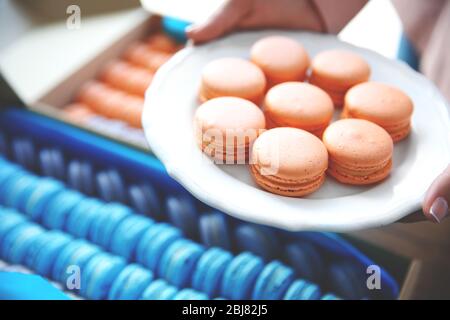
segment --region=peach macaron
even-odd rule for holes
[[[269,192],[280,195],[294,197],[301,197],[312,193],[318,189],[323,184],[328,163],[328,155],[325,147],[320,139],[308,132],[297,128],[281,127],[268,130],[261,134],[254,143],[251,156],[250,169],[253,178],[258,185]]]
[[[411,129],[411,118],[413,111],[413,103],[409,96],[399,89],[390,85],[377,82],[367,82],[358,85],[349,90],[345,98],[344,108],[342,114],[342,118],[356,118],[369,120],[383,127],[391,136],[394,142],[399,141],[407,137]]]
[[[344,50],[329,50],[320,53],[316,56],[314,58],[311,64],[311,72],[309,81],[310,83],[320,87],[329,94],[336,106],[342,106],[344,102],[344,98],[347,91],[352,87],[360,83],[368,81],[370,77],[371,71],[369,64],[360,56],[358,54]]]
[[[327,93],[318,87],[304,82],[287,82],[277,85],[271,88],[266,95],[264,103],[264,111],[266,118],[268,128],[279,127],[293,127],[306,130],[320,137],[330,122],[333,116],[334,107],[331,99]]]
[[[265,130],[265,120],[264,115],[260,108],[250,101],[236,97],[219,97],[207,101],[198,107],[195,113],[194,120],[194,125],[197,143],[205,154],[220,162],[244,164],[248,162],[249,158],[249,151],[253,143],[260,134]]]
[[[323,135],[323,142],[328,151],[329,157],[329,167],[327,172],[337,180],[342,183],[356,185],[365,185],[378,182],[386,178],[390,173],[392,166],[393,142],[389,134],[381,127],[376,124],[366,120],[360,119],[344,119],[332,123],[325,131]]]
[[[231,96],[246,99],[258,104],[263,100],[266,87],[266,80],[264,74],[260,68],[254,64],[244,59],[238,58],[220,58],[207,64],[203,70],[201,80],[200,97],[200,101],[203,102],[213,98],[225,96]]]
[[[306,75],[310,62],[308,54],[302,45],[298,42],[288,37],[278,36],[269,36],[259,40],[251,47],[251,61],[260,67],[264,73],[268,82],[268,87],[271,87],[277,84],[290,81],[301,81],[305,80]]]

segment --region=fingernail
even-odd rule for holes
[[[446,200],[442,197],[437,197],[431,206],[429,214],[435,219],[437,223],[439,223],[447,216],[448,212],[448,204]]]

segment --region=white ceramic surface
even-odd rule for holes
[[[450,162],[450,130],[448,108],[445,100],[432,83],[403,63],[385,58],[376,53],[341,42],[335,36],[301,32],[279,31],[258,31],[235,34],[202,46],[184,48],[159,70],[146,94],[143,122],[146,136],[152,150],[165,165],[170,175],[178,181],[197,198],[209,205],[241,219],[291,230],[314,230],[347,231],[389,224],[420,208],[420,204],[424,193],[431,182]],[[320,190],[305,198],[291,198],[275,195],[262,190],[254,184],[245,165],[217,165],[203,155],[196,145],[193,132],[193,114],[198,105],[197,98],[202,68],[210,61],[225,56],[248,57],[251,45],[260,38],[272,34],[281,34],[301,41],[311,56],[323,50],[334,48],[342,48],[352,50],[362,55],[372,66],[372,80],[393,84],[404,90],[413,99],[415,106],[412,122],[412,133],[407,139],[395,145],[393,172],[389,178],[382,183],[371,186],[357,187],[343,185],[328,177]]]

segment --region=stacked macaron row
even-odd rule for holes
[[[38,274],[61,284],[65,290],[88,299],[103,299],[120,300],[143,299],[203,300],[208,299],[208,295],[189,288],[179,289],[160,279],[156,280],[152,272],[136,264],[128,264],[123,258],[107,253],[100,248],[84,240],[76,239],[65,233],[58,231],[49,231],[30,221],[23,215],[11,209],[0,207],[0,219],[2,223],[0,227],[0,258],[5,260],[12,264],[24,265]],[[79,270],[81,278],[72,282],[69,277],[76,273],[72,270]],[[81,280],[78,286],[76,281]]]
[[[223,58],[211,61],[203,68],[199,95],[201,104],[195,112],[194,119],[196,140],[202,151],[219,164],[247,164],[256,184],[269,192],[285,196],[300,197],[308,195],[319,189],[325,180],[327,173],[341,183],[360,185],[376,183],[388,177],[392,168],[393,143],[406,138],[411,129],[412,101],[404,92],[390,85],[369,81],[371,73],[370,65],[359,54],[344,50],[330,50],[319,53],[311,60],[301,44],[290,38],[278,36],[269,36],[258,41],[251,47],[250,60],[238,58]],[[336,108],[343,108],[341,118],[346,119],[331,124]]]
[[[152,80],[154,74],[160,66],[166,62],[181,46],[164,33],[154,33],[147,40],[132,44],[124,53],[121,59],[110,62],[104,67],[97,80],[86,83],[79,91],[74,102],[64,108],[64,116],[70,121],[80,123],[96,122],[95,118],[99,116],[103,118],[118,120],[134,128],[141,128],[141,118],[145,92]]]
[[[326,252],[320,252],[317,247],[304,241],[293,240],[287,241],[277,241],[280,237],[277,231],[270,228],[248,223],[243,223],[230,218],[219,212],[206,212],[201,215],[190,197],[170,195],[165,202],[165,209],[140,211],[147,214],[156,219],[169,221],[179,230],[163,224],[149,233],[147,242],[154,242],[166,245],[182,234],[196,241],[200,240],[206,247],[218,247],[238,253],[246,251],[251,252],[266,261],[281,259],[292,267],[298,277],[319,283],[324,290],[335,292],[346,298],[360,298],[364,296],[341,295],[342,279],[337,281],[329,276],[331,267],[341,269],[340,259],[336,257],[330,262],[328,257],[326,264],[322,257]],[[118,212],[113,215],[118,219],[127,211],[121,206],[111,204],[105,207],[100,201],[93,199],[80,202],[80,194],[75,192],[65,192],[56,198],[54,205],[48,207],[53,213],[46,215],[42,223],[49,228],[63,229],[78,237],[87,238],[89,226],[93,221],[103,221],[98,217],[106,211]],[[145,219],[133,218],[126,223],[123,230],[117,231],[118,241],[114,253],[128,258],[134,256],[132,252],[120,248],[120,243],[126,243],[130,249],[134,246],[121,239],[122,231],[126,234],[127,226],[135,224],[145,226],[147,223]],[[29,188],[25,179],[19,175],[20,183],[10,182],[11,193],[15,195],[10,197],[17,199],[22,196],[27,197],[27,192],[36,187],[35,181],[29,180]],[[36,192],[35,196],[38,200],[42,194],[54,195],[59,193],[62,184],[48,181],[46,177]],[[132,201],[133,197],[128,198],[125,202],[136,208],[135,203],[147,203],[140,208],[161,208],[161,204],[158,200],[157,194],[146,199],[154,199],[146,202]],[[81,174],[81,181],[73,186],[86,186],[91,183],[95,185],[95,175],[91,164],[89,174]],[[115,177],[109,181],[123,181],[118,184],[111,182],[113,189],[118,189],[125,184],[117,171],[113,170]],[[192,247],[191,255],[199,251],[198,245],[190,245],[186,240],[179,248]],[[12,159],[21,159],[17,155],[14,147],[4,147]],[[347,275],[349,279],[355,278],[358,269],[353,264],[353,270],[346,268]],[[139,261],[153,270],[156,268],[155,259]],[[365,282],[350,281],[351,285],[357,287]],[[103,194],[98,191],[105,187],[99,184],[94,194]],[[85,161],[68,161],[70,169],[72,163],[82,163],[86,165]],[[96,242],[106,245],[97,235]],[[136,194],[145,194],[144,190],[137,189]],[[85,189],[79,190],[87,194],[93,191]],[[42,167],[38,160],[33,168]],[[18,201],[8,200],[8,204],[13,205]],[[32,150],[27,159],[34,159]],[[135,227],[135,231],[139,234],[142,229]],[[160,215],[153,213],[157,211],[165,213]],[[23,139],[13,139],[12,146],[16,140],[23,141]],[[70,176],[71,174],[60,174],[58,176]],[[356,288],[350,292],[361,292]],[[4,146],[8,144],[3,136]],[[99,172],[111,172],[111,169]],[[60,155],[55,158],[66,158]],[[113,201],[124,201],[118,198]],[[41,153],[49,149],[43,148]],[[141,184],[134,182],[134,186]],[[139,195],[134,198],[139,200]]]
[[[319,287],[309,284],[302,290],[289,290],[291,285],[296,285],[294,270],[277,261],[265,264],[261,258],[245,252],[236,256],[219,248],[208,249],[182,237],[178,229],[135,214],[127,207],[115,203],[107,204],[95,201],[98,207],[84,212],[85,203],[93,200],[73,191],[65,189],[60,183],[48,178],[40,178],[20,170],[16,166],[3,161],[0,172],[1,204],[21,210],[25,216],[51,230],[48,232],[36,224],[21,226],[21,221],[14,220],[9,224],[1,224],[4,231],[1,244],[3,260],[24,264],[44,276],[63,282],[68,278],[64,273],[65,267],[74,264],[70,257],[74,256],[78,258],[81,253],[74,253],[70,250],[88,250],[89,254],[82,265],[84,272],[80,294],[85,297],[95,299],[133,297],[122,292],[129,289],[130,284],[139,285],[140,294],[153,278],[153,274],[180,289],[192,286],[210,297],[221,296],[232,299],[304,299],[308,297],[316,300],[321,296]],[[89,241],[117,256],[104,253],[95,253],[97,247],[90,247],[83,244],[80,249],[66,233]],[[138,262],[149,268],[151,272],[127,263]],[[56,191],[46,192],[52,182]],[[63,255],[61,264],[59,264],[59,255]],[[310,295],[312,285],[314,289],[314,295]],[[190,297],[185,291],[183,298]]]

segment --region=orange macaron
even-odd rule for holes
[[[80,103],[72,103],[62,108],[63,113],[63,117],[72,122],[81,123],[83,123],[87,121],[94,116],[95,116],[95,114],[87,105]]]
[[[413,103],[409,96],[399,89],[393,86],[377,82],[367,82],[355,86],[347,92],[345,99],[344,108],[342,114],[342,118],[354,118],[365,119],[373,122],[384,128],[391,136],[394,142],[399,141],[407,137],[411,129],[411,118],[413,111]]]
[[[197,142],[203,152],[221,163],[247,163],[249,158],[249,151],[254,141],[265,128],[265,120],[264,115],[260,108],[250,101],[236,97],[219,97],[207,101],[197,108],[194,118],[194,125]]]
[[[124,55],[125,60],[138,66],[143,67],[147,69],[152,72],[156,72],[163,64],[171,58],[172,54],[159,50],[154,49],[149,45],[145,43],[140,42],[132,45],[127,49]]]
[[[270,36],[261,39],[254,44],[251,49],[251,61],[260,67],[264,73],[268,83],[268,87],[271,87],[277,84],[290,81],[301,81],[305,80],[310,61],[308,54],[302,45],[298,42],[288,37],[278,36]]]
[[[321,140],[307,131],[295,128],[282,127],[264,131],[254,143],[251,156],[250,169],[252,175],[256,183],[261,187],[269,192],[284,196],[297,197],[308,195],[320,188],[325,179],[325,174],[328,163],[328,156],[327,151]]]
[[[337,107],[343,105],[345,93],[352,87],[358,84],[369,80],[371,72],[370,66],[362,57],[355,53],[343,50],[329,50],[320,53],[314,58],[311,64],[311,72],[309,80],[310,83],[320,87],[328,93]]]
[[[167,35],[163,33],[153,33],[155,34],[150,35],[147,41],[147,44],[153,49],[165,52],[170,53],[172,54],[181,49],[182,45],[181,45]]]
[[[221,58],[208,63],[202,71],[200,94],[200,101],[203,102],[213,98],[225,96],[232,96],[246,99],[258,104],[263,100],[266,87],[266,80],[264,74],[261,69],[254,64],[244,59],[238,58]]]
[[[323,142],[328,151],[329,157],[329,161],[328,174],[332,176],[338,181],[346,184],[359,185],[365,185],[378,182],[386,178],[390,173],[392,166],[393,142],[391,137],[383,128],[372,122],[360,119],[344,119],[332,123],[325,131],[323,135]]]
[[[138,67],[127,62],[119,60],[109,63],[104,69],[101,75],[101,79],[110,85],[131,94],[142,96],[144,96],[145,92],[151,83],[154,74],[145,68]]]
[[[334,109],[333,102],[327,93],[318,87],[304,82],[286,82],[273,87],[267,92],[264,103],[264,111],[266,118],[268,128],[281,127],[293,127],[306,130],[320,137],[332,119]]]
[[[128,94],[120,90],[115,89],[104,83],[95,81],[92,81],[87,83],[81,88],[77,98],[77,101],[90,107],[95,112],[109,118],[118,119],[128,123],[132,126],[139,128],[141,127],[141,116],[144,102],[144,98],[134,95]]]

